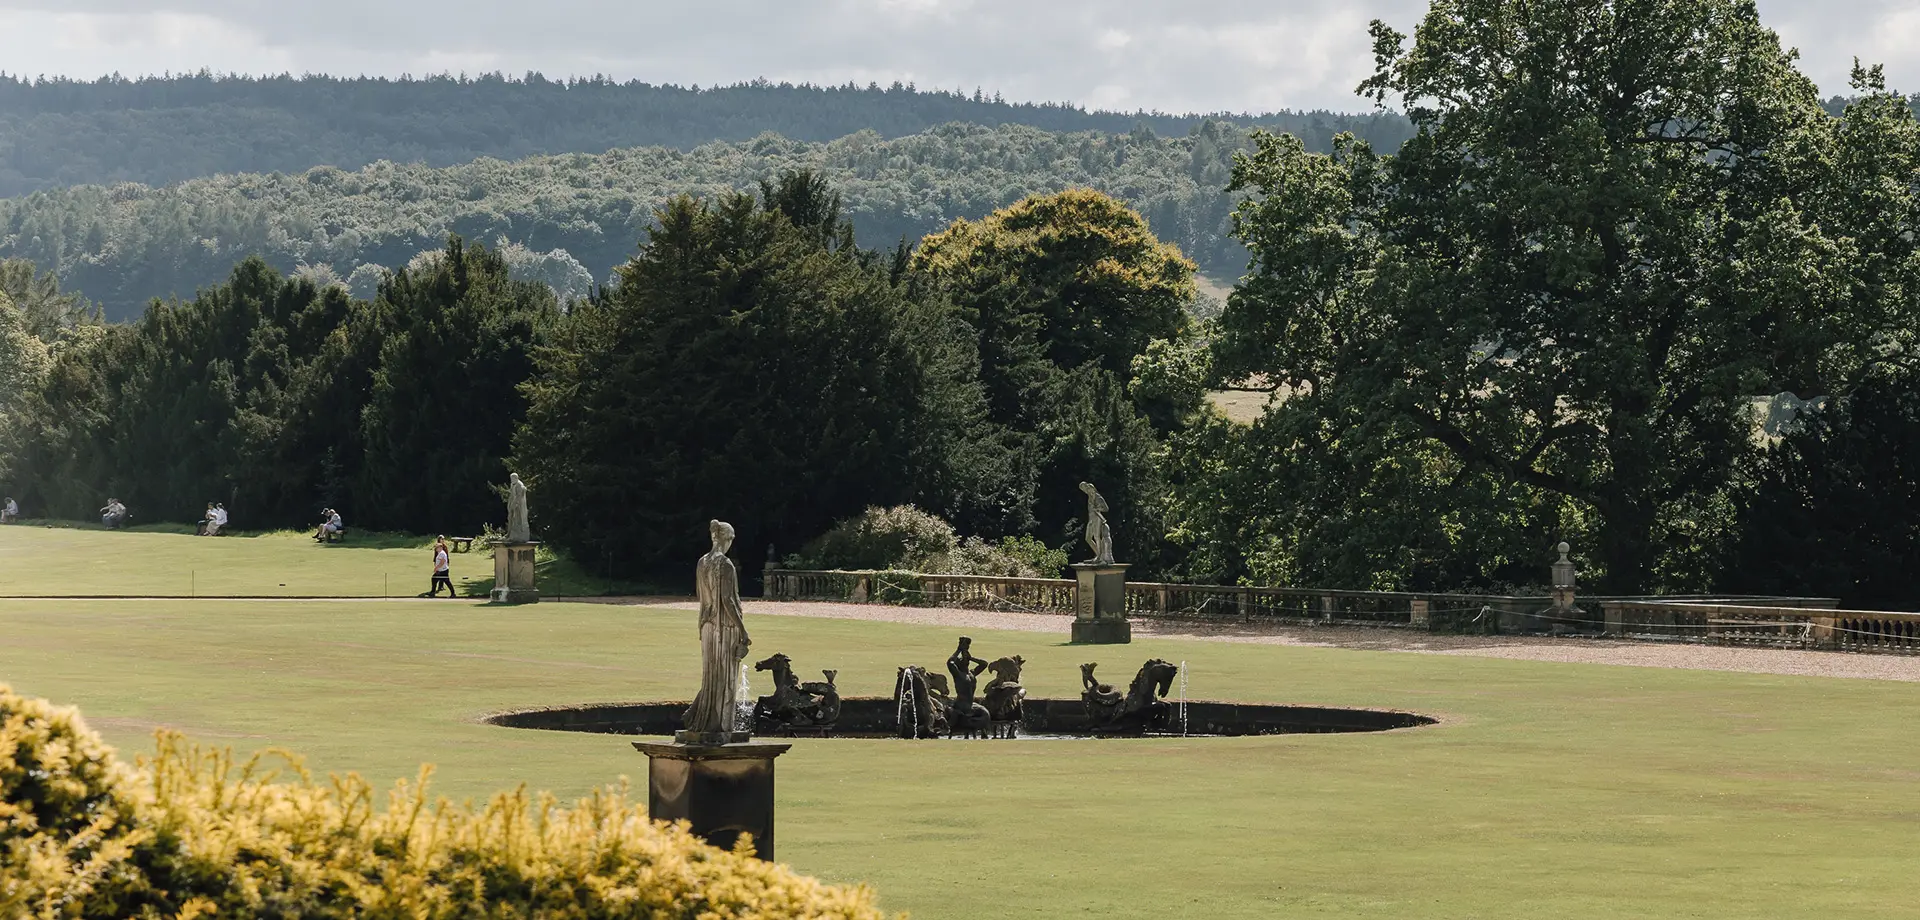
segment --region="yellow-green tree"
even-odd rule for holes
[[[1149,416],[1132,391],[1134,364],[1156,342],[1181,341],[1191,333],[1186,307],[1194,295],[1194,265],[1176,247],[1157,238],[1140,215],[1112,197],[1093,190],[1077,189],[1027,198],[977,221],[960,221],[922,241],[910,264],[945,290],[978,337],[981,379],[994,421],[1014,431],[1032,474],[1036,531],[1051,544],[1072,546],[1084,512],[1077,482],[1094,481],[1110,501],[1123,555],[1151,566],[1161,551],[1164,534],[1159,509],[1165,491],[1157,467],[1161,432],[1180,423],[1170,415]]]

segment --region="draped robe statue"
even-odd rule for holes
[[[1078,487],[1087,495],[1088,503],[1085,538],[1094,553],[1089,564],[1100,565],[1111,565],[1115,562],[1112,532],[1106,518],[1108,506],[1092,484],[1083,481]]]
[[[509,543],[530,543],[530,530],[528,518],[526,487],[517,473],[510,474],[508,508],[507,537]]]
[[[751,643],[743,624],[736,569],[726,554],[735,536],[732,525],[716,520],[709,523],[714,548],[698,562],[696,576],[702,660],[701,688],[683,718],[685,732],[717,734],[735,732],[741,664]]]

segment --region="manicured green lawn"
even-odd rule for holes
[[[1204,740],[956,742],[802,740],[779,762],[780,858],[831,881],[873,881],[887,906],[921,918],[1056,917],[1680,918],[1913,917],[1920,906],[1911,871],[1920,810],[1920,685],[1149,639],[1125,648],[1065,647],[1058,636],[978,631],[977,652],[1027,656],[1027,682],[1041,696],[1077,693],[1079,662],[1098,659],[1108,679],[1121,680],[1150,655],[1190,662],[1194,697],[1404,708],[1445,717],[1445,725],[1390,733]],[[284,744],[324,771],[355,770],[386,783],[433,761],[442,793],[464,798],[523,783],[571,796],[622,776],[645,777],[645,761],[621,737],[502,729],[472,721],[489,710],[575,702],[685,698],[695,683],[697,648],[692,613],[582,603],[495,609],[472,603],[0,600],[0,682],[82,708],[95,726],[132,754],[161,723],[240,750]],[[784,650],[806,677],[832,666],[850,694],[884,694],[898,664],[944,661],[953,633],[915,626],[749,615],[756,656]]]
[[[0,596],[83,595],[408,597],[427,591],[431,574],[431,537],[350,531],[345,544],[316,544],[307,532],[242,533],[214,538],[196,537],[186,526],[165,526],[109,532],[97,526],[28,524],[0,526]],[[545,588],[569,594],[642,593],[640,586],[609,583],[568,562],[543,556],[541,575]],[[493,571],[489,548],[476,543],[471,552],[451,554],[454,585],[465,594],[481,595],[491,587]],[[692,542],[695,559],[701,550],[698,540]]]

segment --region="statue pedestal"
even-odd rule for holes
[[[1071,640],[1074,644],[1129,644],[1131,639],[1131,626],[1125,614],[1125,564],[1074,564],[1072,568],[1077,579],[1076,601],[1077,615],[1072,627]]]
[[[535,580],[535,551],[538,541],[522,543],[493,543],[495,578],[491,601],[502,604],[522,604],[537,603],[540,599]]]
[[[688,820],[695,835],[712,845],[730,850],[742,833],[751,833],[758,859],[774,861],[775,758],[792,748],[790,744],[755,742],[713,744],[676,742],[637,742],[632,746],[650,757],[648,801],[650,818],[657,821]]]

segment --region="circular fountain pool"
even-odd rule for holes
[[[1307,733],[1334,733],[1382,731],[1436,724],[1436,718],[1399,711],[1199,701],[1184,702],[1186,737],[1223,737]],[[590,704],[512,711],[487,716],[481,721],[505,727],[625,735],[670,735],[680,727],[687,701],[661,702]],[[1141,737],[1140,733],[1107,735],[1092,729],[1084,703],[1078,699],[1030,699],[1025,700],[1019,736],[1046,738],[1093,737]],[[828,738],[877,738],[896,737],[900,706],[893,698],[843,698],[839,718]],[[1166,727],[1145,732],[1146,737],[1182,736],[1178,703]],[[763,737],[780,737],[780,732],[760,732]],[[797,736],[814,736],[819,732],[800,731]]]

